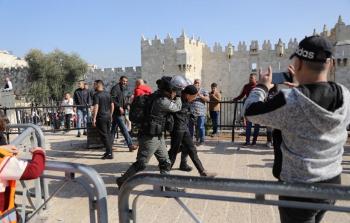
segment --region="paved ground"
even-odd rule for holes
[[[112,160],[101,160],[102,150],[85,149],[86,137],[76,138],[72,133],[67,135],[57,134],[47,135],[47,150],[48,160],[63,161],[86,164],[96,169],[104,179],[108,194],[109,222],[118,222],[117,202],[118,196],[118,190],[115,183],[115,178],[125,171],[135,159],[136,152],[130,153],[120,139],[114,147],[116,157]],[[262,144],[249,148],[236,149],[241,145],[215,138],[211,138],[206,145],[198,148],[200,158],[207,170],[217,172],[219,177],[266,180],[274,180],[271,171],[273,160],[273,152]],[[184,203],[204,222],[272,223],[279,222],[279,215],[276,207],[234,203],[209,201],[189,199],[183,199]],[[87,198],[81,187],[72,183],[66,187],[51,200],[49,210],[43,213],[42,222],[89,222]],[[151,223],[178,222],[193,222],[186,212],[172,199],[140,197],[137,211],[139,222]],[[323,222],[334,222],[341,223],[350,222],[350,214],[328,212]],[[350,181],[350,147],[344,154],[343,184],[349,185]],[[153,157],[146,171],[157,173],[157,161]],[[195,170],[189,173],[185,173],[175,169],[172,174],[199,175]],[[60,183],[52,179],[49,184],[50,190],[56,188]],[[230,194],[225,192],[218,192],[215,194]],[[205,193],[212,193],[207,191],[201,191]],[[174,167],[179,167],[177,162]],[[143,187],[136,190],[147,188]]]

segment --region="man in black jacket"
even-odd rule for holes
[[[176,159],[177,154],[181,149],[184,156],[189,155],[200,175],[201,176],[213,177],[217,175],[215,173],[211,173],[205,170],[198,156],[196,148],[193,142],[193,139],[189,131],[188,125],[191,114],[191,102],[196,99],[198,92],[197,88],[193,85],[189,85],[181,92],[181,97],[182,107],[180,111],[173,113],[174,121],[174,127],[171,136],[171,148],[169,151],[169,157],[172,165],[172,167]]]
[[[113,143],[117,129],[117,125],[119,127],[127,143],[130,152],[137,149],[137,145],[133,145],[133,143],[123,119],[124,119],[123,116],[125,116],[125,109],[127,109],[127,100],[126,96],[127,90],[127,86],[128,80],[126,76],[121,76],[119,80],[119,83],[112,87],[110,94],[111,94],[112,100],[114,104],[114,110],[111,131],[111,139],[112,143]]]
[[[87,117],[89,104],[90,106],[91,104],[89,92],[84,88],[85,81],[79,81],[78,84],[78,89],[75,90],[73,98],[74,103],[77,107],[74,109],[77,114],[77,124],[78,132],[77,137],[81,136],[80,132],[80,128],[82,127],[86,127]],[[83,134],[86,135],[86,131],[85,128]]]

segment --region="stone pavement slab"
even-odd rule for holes
[[[101,160],[100,158],[103,153],[103,149],[86,149],[86,137],[76,138],[73,132],[63,135],[59,133],[46,135],[48,160],[82,163],[94,167],[102,177],[106,185],[108,196],[108,206],[109,222],[118,222],[118,190],[115,183],[115,178],[121,175],[135,160],[136,152],[130,152],[122,140],[117,140],[114,146],[114,160]],[[207,170],[217,172],[219,177],[243,179],[274,180],[271,172],[273,160],[273,151],[262,144],[247,148],[242,148],[240,144],[225,140],[211,139],[205,145],[197,147],[199,156]],[[189,199],[182,198],[182,201],[204,222],[210,222],[214,223],[221,222],[257,223],[280,223],[277,207],[250,204]],[[89,222],[88,203],[87,195],[79,185],[70,183],[50,201],[50,208],[41,214],[41,222]],[[137,206],[137,214],[138,222],[153,223],[176,222],[174,223],[194,222],[174,199],[162,198],[140,197]],[[330,222],[345,223],[350,222],[350,214],[333,212],[327,212],[324,222]],[[344,154],[344,169],[342,179],[345,186],[350,184],[350,146]],[[188,173],[179,171],[179,156],[171,174],[199,176],[195,169]],[[145,172],[158,173],[157,160],[153,157]],[[49,180],[50,192],[59,186],[59,180]],[[248,197],[252,197],[252,195],[219,191],[215,194],[225,195],[230,194],[238,194]],[[211,195],[212,191],[195,190],[187,190],[191,192],[196,191]],[[150,189],[150,186],[139,186],[136,190]],[[343,202],[349,206],[350,202]],[[189,159],[189,164],[193,165]]]

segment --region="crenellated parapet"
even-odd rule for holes
[[[171,36],[170,34],[167,34],[166,38],[162,39],[160,39],[157,34],[153,39],[149,39],[145,38],[142,34],[141,41],[141,46],[142,50],[156,50],[173,48],[180,49],[184,49],[188,47],[197,47],[202,48],[205,44],[201,42],[200,38],[195,38],[193,35],[190,39],[183,30],[181,34],[175,41]]]
[[[109,73],[133,73],[140,72],[141,70],[141,66],[137,66],[135,67],[125,67],[107,68],[97,68],[99,67],[91,68],[90,67],[89,72],[94,73],[102,72]]]
[[[102,80],[105,84],[107,90],[108,90],[120,80],[118,79],[122,76],[126,76],[129,80],[129,88],[130,94],[133,89],[135,85],[136,80],[140,78],[141,78],[141,68],[140,66],[134,67],[127,67],[105,68],[98,68],[95,66],[91,66],[90,64],[90,69],[88,71],[84,76],[84,80],[91,85],[92,85],[93,81],[98,79]]]

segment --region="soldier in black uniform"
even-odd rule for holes
[[[119,187],[130,177],[145,169],[147,164],[154,153],[159,163],[160,174],[168,174],[171,168],[171,164],[166,147],[163,132],[164,134],[165,123],[167,114],[181,110],[181,97],[176,97],[176,91],[171,83],[171,77],[163,77],[159,83],[159,90],[149,96],[151,103],[147,118],[145,120],[141,125],[141,126],[138,138],[139,144],[139,148],[136,160],[130,167],[125,174],[118,178],[116,181]]]

